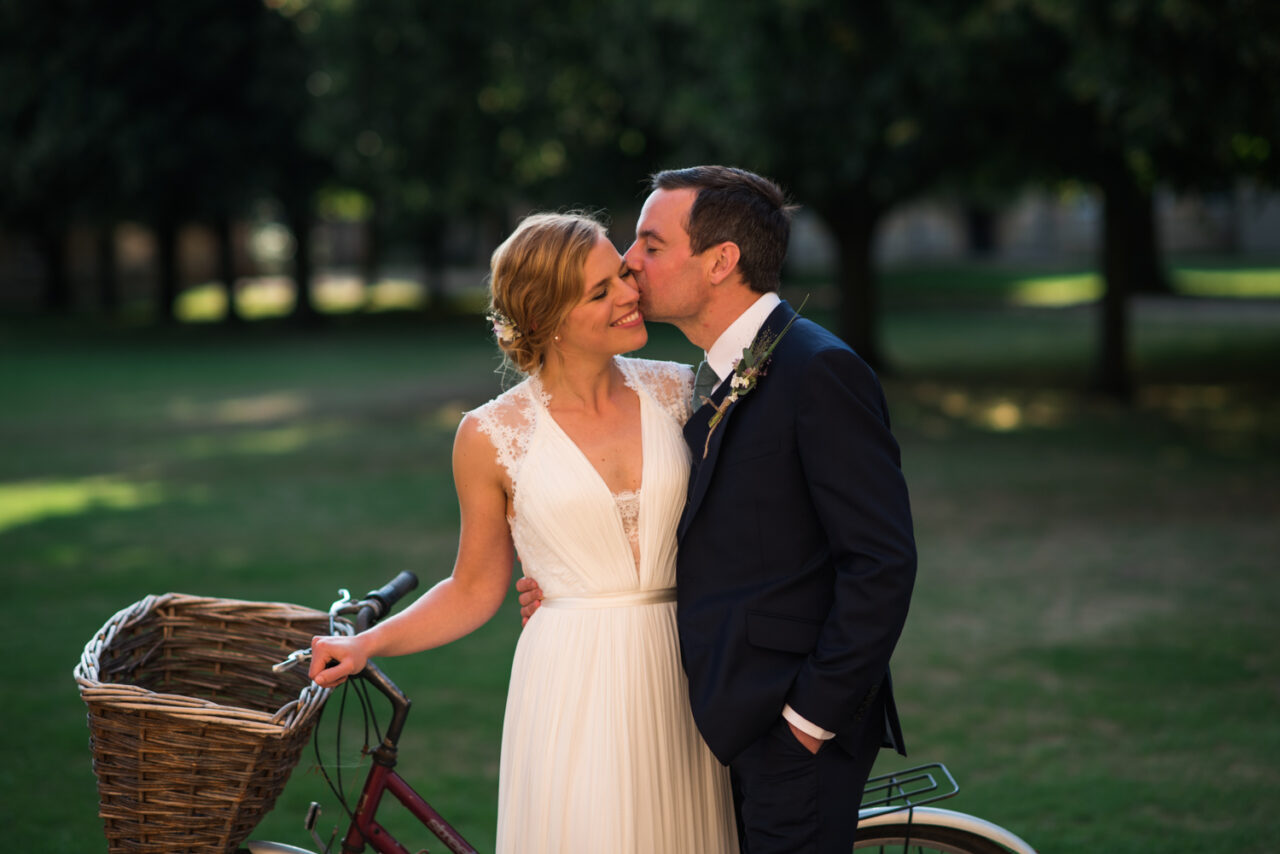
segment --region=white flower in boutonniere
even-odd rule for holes
[[[510,345],[522,335],[517,325],[496,309],[485,318],[490,321],[495,336],[499,342],[505,345]]]
[[[733,366],[729,392],[716,408],[715,412],[708,423],[708,431],[704,448],[703,460],[708,455],[711,436],[731,405],[742,397],[754,390],[759,381],[767,372],[768,365],[773,351],[798,317],[807,302],[807,295],[798,311],[784,327],[775,335],[758,336],[749,348],[744,349],[742,358],[736,360]]]

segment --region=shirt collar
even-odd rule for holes
[[[743,350],[750,346],[766,319],[782,301],[776,291],[763,294],[750,306],[726,329],[705,354],[708,363],[721,381],[731,372],[735,361],[741,358]]]

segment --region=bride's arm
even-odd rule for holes
[[[364,668],[369,658],[407,654],[440,646],[468,634],[490,619],[500,606],[510,583],[514,553],[507,517],[507,489],[504,474],[490,442],[470,415],[459,426],[453,449],[453,472],[460,510],[459,548],[452,575],[435,585],[401,613],[354,637],[315,637],[312,647],[311,678],[324,687],[333,687]],[[323,665],[332,661],[338,662],[327,669]]]

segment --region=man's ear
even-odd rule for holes
[[[725,241],[710,249],[709,254],[712,260],[712,264],[709,273],[711,284],[720,284],[736,271],[740,257],[740,250],[736,243],[729,241]]]

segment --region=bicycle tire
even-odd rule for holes
[[[914,854],[1009,854],[1008,849],[999,843],[969,830],[915,823],[910,825],[904,823],[900,824],[874,826],[858,831],[853,850],[877,851],[881,854],[891,854],[895,852],[910,852]]]

